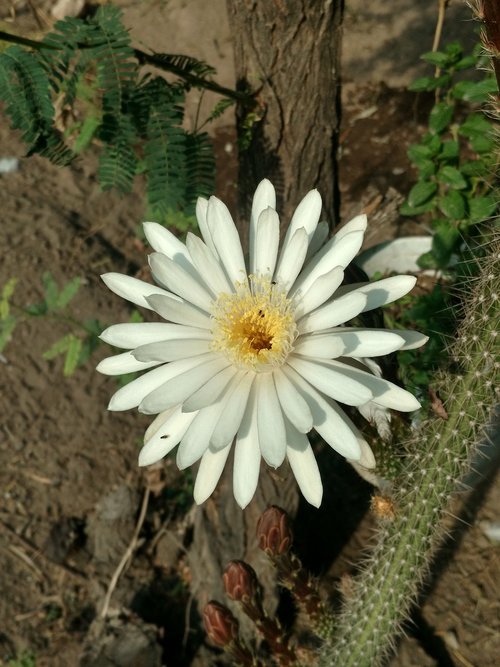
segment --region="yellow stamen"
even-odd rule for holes
[[[235,294],[221,294],[214,305],[213,316],[214,321],[212,349],[223,352],[238,368],[260,371],[271,371],[274,367],[282,365],[292,350],[297,333],[297,329],[293,315],[293,305],[284,292],[267,278],[250,276],[251,289],[245,284],[239,285]]]

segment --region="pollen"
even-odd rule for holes
[[[292,300],[287,298],[285,292],[267,278],[250,275],[250,287],[246,284],[239,284],[234,294],[221,294],[215,303],[212,314],[213,318],[213,334],[212,349],[223,352],[234,365],[241,369],[251,369],[257,372],[270,371],[283,364],[293,349],[293,343],[297,335],[297,329],[294,317],[294,308]]]

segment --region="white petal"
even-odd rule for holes
[[[180,266],[165,256],[159,253],[154,253],[149,256],[149,262],[154,276],[160,283],[165,285],[173,292],[189,302],[197,306],[206,312],[210,311],[214,296],[209,291],[202,281],[198,280]]]
[[[233,488],[235,499],[242,509],[246,507],[254,495],[257,486],[260,469],[260,462],[261,456],[259,444],[255,389],[255,383],[252,388],[243,418],[236,439],[233,473]]]
[[[131,349],[145,344],[163,340],[168,340],[186,338],[190,338],[211,339],[211,334],[208,330],[174,324],[145,322],[143,323],[128,323],[113,325],[107,328],[99,337],[103,341],[119,348]]]
[[[257,407],[258,439],[261,453],[263,458],[270,466],[277,468],[282,464],[286,454],[286,441],[284,420],[273,379],[272,373],[263,373],[257,375],[255,382],[257,397]]]
[[[175,405],[181,403],[221,370],[229,365],[229,361],[214,353],[210,353],[168,364],[171,366],[190,363],[191,367],[183,372],[177,373],[163,384],[144,398],[140,403],[139,410],[147,414],[155,414]]]
[[[298,330],[302,334],[328,328],[335,327],[348,321],[355,317],[362,312],[366,302],[366,295],[359,293],[353,293],[344,295],[331,301],[306,315],[298,321]]]
[[[363,232],[359,231],[350,233],[340,237],[336,235],[329,240],[304,268],[293,287],[291,291],[291,296],[300,290],[304,293],[307,292],[317,278],[334,268],[340,266],[345,269],[356,255],[361,247],[363,240]]]
[[[282,253],[298,229],[304,228],[307,234],[307,244],[309,245],[318,224],[321,213],[322,205],[321,197],[318,191],[315,189],[307,193],[295,210],[285,236]]]
[[[104,359],[97,365],[96,370],[101,373],[107,375],[118,375],[145,370],[161,363],[157,361],[151,361],[147,362],[139,361],[133,356],[131,352],[127,352],[111,356]]]
[[[196,214],[198,225],[204,241],[217,258],[217,253],[207,221],[208,200],[199,196],[196,205]]]
[[[172,295],[172,297],[160,295],[154,295],[147,298],[148,302],[159,315],[165,319],[175,323],[205,329],[209,329],[211,325],[210,317],[205,312],[200,310],[186,301],[183,301],[179,298]]]
[[[108,410],[115,411],[121,411],[137,407],[145,396],[156,389],[159,386],[164,383],[169,376],[169,370],[168,365],[163,365],[158,368],[151,370],[120,388],[111,398],[108,405]]]
[[[166,227],[154,222],[144,222],[143,227],[145,235],[152,248],[157,252],[161,253],[166,256],[177,264],[181,266],[187,271],[191,273],[193,268],[189,253],[185,245],[171,232]]]
[[[398,275],[370,283],[365,283],[343,286],[338,290],[338,294],[349,294],[362,293],[367,296],[367,302],[362,312],[366,312],[397,300],[412,290],[416,283],[417,278],[409,275]]]
[[[308,290],[304,293],[300,292],[295,294],[299,299],[295,312],[295,318],[299,319],[306,314],[317,308],[330,298],[336,291],[342,282],[344,276],[344,272],[343,268],[339,266],[334,268],[330,271],[320,276],[313,282]]]
[[[163,424],[178,410],[179,406],[176,406],[157,415],[149,425],[146,430],[144,436],[144,443],[148,442],[158,431]]]
[[[329,224],[325,221],[319,222],[315,231],[310,241],[306,257],[306,261],[308,260],[322,247],[328,236],[329,230]]]
[[[254,245],[254,253],[251,257],[250,272],[255,275],[273,275],[276,264],[279,242],[279,217],[275,210],[269,207],[261,213],[257,223],[255,240]]]
[[[183,413],[178,406],[167,418],[149,439],[145,443],[139,455],[139,466],[144,466],[153,464],[165,456],[179,443],[192,421],[196,417],[197,413]]]
[[[249,372],[244,374],[232,390],[225,410],[222,414],[212,434],[211,443],[215,448],[221,448],[231,442],[239,429],[247,404],[250,392],[255,376],[254,372]]]
[[[233,289],[224,272],[218,260],[212,251],[201,239],[189,232],[186,240],[186,244],[191,256],[193,262],[196,268],[213,293],[217,295],[222,292],[231,293]]]
[[[235,387],[239,382],[244,372],[239,372],[232,366],[228,366],[212,378],[198,390],[189,397],[183,404],[183,410],[188,412],[206,407],[215,401],[221,393],[234,378]]]
[[[293,368],[311,384],[326,395],[348,405],[355,406],[362,405],[373,398],[373,393],[364,381],[364,376],[360,379],[344,371],[343,365],[333,361],[301,358],[293,354],[288,357],[288,364]]]
[[[249,256],[252,262],[255,255],[255,249],[256,229],[258,221],[262,212],[268,208],[276,209],[276,194],[273,186],[268,179],[264,179],[258,185],[254,194],[252,205],[249,229]],[[256,270],[251,266],[252,273]]]
[[[219,480],[231,449],[232,443],[230,443],[222,449],[216,450],[209,447],[205,452],[202,457],[196,478],[194,489],[194,499],[197,504],[201,504],[207,500],[213,492]]]
[[[376,467],[376,461],[372,451],[370,447],[367,442],[361,439],[360,441],[361,453],[361,457],[354,462],[368,469],[372,469]]]
[[[246,271],[242,248],[237,229],[227,208],[221,201],[214,197],[211,197],[208,205],[207,218],[208,224],[217,252],[229,278],[233,284],[244,283],[247,279]]]
[[[351,357],[369,357],[385,355],[400,349],[404,344],[403,338],[396,333],[381,329],[359,329],[354,328],[342,331],[334,331],[330,333],[323,333],[316,335],[307,335],[299,338],[294,347],[295,352],[302,355],[321,358],[333,358],[342,356]]]
[[[296,354],[318,358],[331,359],[341,356],[344,346],[341,339],[331,334],[307,334],[303,336],[300,336],[294,344],[294,351]]]
[[[383,441],[388,442],[391,440],[392,436],[391,429],[390,430],[391,415],[390,411],[386,408],[378,405],[372,401],[371,401],[366,404],[358,407],[358,410],[363,417],[376,428],[378,434],[379,434]]]
[[[331,368],[337,368],[340,373],[344,375],[345,380],[352,379],[362,383],[372,392],[372,400],[377,404],[403,412],[408,412],[416,410],[420,408],[420,404],[417,400],[411,393],[396,385],[380,377],[376,377],[370,373],[363,371],[341,362],[336,361],[327,362]]]
[[[290,466],[302,493],[306,500],[315,507],[319,507],[322,501],[323,489],[321,478],[315,456],[307,438],[304,434],[300,433],[285,419],[288,446],[286,453]]]
[[[181,441],[177,454],[176,462],[179,469],[185,469],[197,461],[204,453],[208,447],[211,435],[223,409],[226,402],[224,393],[216,402],[209,406],[200,410],[186,432]]]
[[[180,339],[182,340],[161,341],[152,343],[138,347],[133,352],[134,357],[139,361],[144,362],[169,362],[204,354],[210,351],[210,342],[207,340],[191,339]]]
[[[359,460],[361,453],[360,443],[361,436],[358,430],[352,422],[334,402],[328,399],[318,391],[290,367],[284,367],[285,372],[296,386],[303,397],[307,401],[312,413],[314,422],[314,428],[329,445],[343,456],[352,460]]]
[[[117,273],[109,272],[111,273],[102,274],[101,278],[106,285],[111,291],[139,306],[149,309],[151,308],[146,299],[152,294],[158,294],[169,295],[169,293],[157,286],[132,277]]]
[[[277,394],[284,413],[288,419],[300,433],[307,433],[313,428],[313,420],[311,412],[307,403],[303,398],[289,379],[280,369],[273,373]]]
[[[288,291],[293,284],[302,267],[307,250],[307,245],[308,241],[306,229],[301,226],[293,235],[287,244],[283,248],[280,255],[274,278],[281,288]]]
[[[200,357],[195,357],[161,365],[160,367],[148,372],[119,389],[112,397],[109,404],[108,409],[113,410],[124,410],[139,406],[142,400],[167,382],[176,375],[196,366],[199,362]]]
[[[365,232],[367,227],[367,218],[366,214],[360,214],[352,219],[340,228],[335,234],[336,238],[339,240],[348,234],[352,232]]]
[[[425,344],[429,339],[429,337],[417,331],[411,330],[401,330],[397,329],[392,331],[404,339],[405,343],[400,349],[403,350],[410,350],[418,348]]]

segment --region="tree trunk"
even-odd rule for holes
[[[278,191],[278,211],[285,228],[298,201],[312,188],[318,188],[323,199],[323,213],[332,226],[337,220],[338,197],[336,163],[339,112],[341,23],[344,0],[228,0],[227,6],[233,37],[238,87],[258,90],[259,120],[255,121],[248,132],[245,128],[251,120],[242,108],[238,113],[238,132],[240,140],[250,133],[248,148],[240,150],[239,193],[240,216],[247,221],[252,194],[257,184],[267,176]]]
[[[251,117],[244,108],[237,111],[239,140],[247,141],[246,148],[239,151],[238,224],[243,243],[247,242],[248,221],[253,193],[261,179],[268,177],[276,188],[278,197],[277,209],[282,221],[282,233],[299,201],[311,188],[317,187],[322,195],[324,216],[331,224],[335,221],[338,203],[335,154],[337,145],[338,123],[340,32],[343,0],[228,0],[228,13],[232,25],[238,86],[258,90],[258,118],[247,131]],[[299,497],[297,485],[287,464],[275,473],[262,464],[257,495],[243,512],[237,506],[232,495],[231,466],[229,462],[222,480],[212,498],[197,510],[189,559],[192,578],[191,590],[201,608],[212,598],[225,602],[221,574],[229,559],[245,559],[256,569],[267,593],[267,608],[277,601],[274,572],[269,563],[257,549],[255,532],[258,516],[271,504],[280,505],[293,516],[297,512]]]

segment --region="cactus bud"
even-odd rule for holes
[[[215,601],[210,601],[205,607],[203,611],[203,619],[206,632],[211,641],[217,646],[221,648],[227,648],[227,646],[238,639],[238,634],[239,624],[237,620],[228,608],[221,604]]]
[[[223,582],[226,593],[231,600],[245,603],[251,600],[260,599],[260,586],[255,571],[249,565],[242,561],[235,560],[228,563],[223,576]]]
[[[276,557],[281,556],[289,551],[292,545],[293,537],[287,514],[281,509],[275,506],[270,506],[261,516],[258,521],[257,528],[257,536],[260,548],[268,555],[272,557]]]

